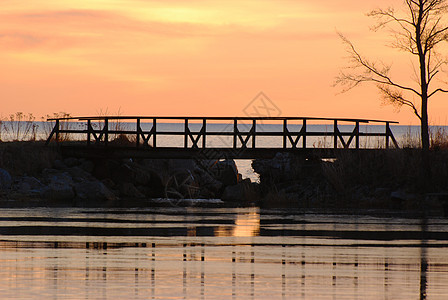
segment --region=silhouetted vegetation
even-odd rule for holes
[[[426,151],[430,146],[428,115],[428,100],[439,92],[448,93],[446,86],[434,86],[436,77],[442,73],[443,67],[448,61],[440,52],[443,42],[448,41],[448,26],[443,22],[448,10],[448,2],[444,0],[405,0],[404,9],[404,14],[391,8],[373,10],[368,15],[377,19],[377,24],[374,30],[385,29],[390,31],[393,38],[389,45],[397,50],[409,53],[415,57],[416,68],[409,74],[415,74],[416,79],[414,84],[412,79],[408,82],[402,82],[391,74],[392,64],[384,64],[383,62],[370,60],[362,55],[348,38],[340,34],[341,39],[347,47],[350,62],[349,71],[342,71],[336,79],[336,85],[342,85],[345,92],[366,82],[375,84],[386,102],[394,105],[399,108],[403,106],[409,107],[420,120],[421,128],[421,141],[422,149]],[[419,101],[414,101],[415,97]]]

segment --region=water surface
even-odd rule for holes
[[[395,215],[385,217],[381,214],[357,216],[346,214],[326,214],[315,212],[296,212],[277,210],[261,210],[257,208],[231,209],[171,208],[118,210],[73,208],[53,209],[2,209],[0,216],[0,298],[19,299],[41,298],[58,299],[274,299],[446,299],[448,295],[448,220],[436,218],[405,218]]]

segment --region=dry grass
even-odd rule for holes
[[[50,134],[55,126],[56,122],[52,121],[47,121],[47,119],[49,119],[54,118],[52,119],[61,118],[70,118],[71,114],[64,112],[60,112],[58,113],[54,113],[51,115],[45,115],[47,116],[41,118],[43,126],[42,130],[44,134],[43,138],[41,139],[46,139]],[[60,120],[59,123],[59,128],[62,130],[66,130],[70,128],[72,122],[70,122],[67,120]],[[59,141],[70,141],[73,139],[72,138],[71,134],[67,133],[60,133],[58,137]],[[55,138],[55,136],[53,136],[53,141]]]
[[[43,141],[32,141],[26,142],[22,141],[20,142],[8,142],[0,143],[0,167],[6,169],[13,175],[33,175],[40,174],[44,168],[51,168],[54,160],[60,158],[54,147],[46,147]]]
[[[430,141],[431,149],[438,150],[448,150],[448,134],[445,128],[437,127],[435,129],[431,130],[430,137]]]
[[[22,112],[16,112],[15,114],[11,114],[8,119],[0,122],[0,141],[4,140],[7,141],[35,141],[36,139],[37,130],[38,126],[35,122],[35,118],[32,113],[25,114]]]
[[[447,130],[443,127],[435,126],[431,126],[429,134],[430,136],[430,149],[435,150],[448,150],[448,134]],[[412,149],[421,149],[421,134],[412,132],[410,126],[407,131],[401,140],[401,148]]]
[[[380,150],[367,153],[357,153],[349,152],[340,154],[335,163],[323,163],[323,172],[328,181],[339,194],[350,194],[352,189],[361,186],[376,188],[402,189],[411,192],[419,193],[427,191],[439,191],[448,189],[448,151],[444,150],[432,150],[429,154],[429,170],[424,168],[422,152],[417,149],[400,149],[398,150]]]

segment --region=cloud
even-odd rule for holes
[[[24,48],[33,48],[40,45],[44,44],[46,40],[44,37],[28,33],[10,32],[0,32],[0,45],[4,48],[13,48],[17,49]]]

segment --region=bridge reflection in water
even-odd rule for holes
[[[393,217],[357,217],[346,215],[305,214],[282,211],[262,211],[254,208],[229,210],[213,209],[182,210],[178,209],[104,211],[79,209],[47,210],[3,210],[0,219],[0,277],[0,298],[30,298],[34,296],[60,298],[170,298],[261,298],[320,299],[324,298],[365,299],[430,299],[448,297],[447,220],[432,218],[427,220]],[[107,228],[120,234],[102,235]]]

